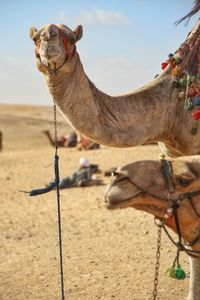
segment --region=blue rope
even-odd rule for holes
[[[55,175],[55,179],[56,187],[57,199],[58,217],[58,225],[59,241],[60,259],[60,266],[61,284],[62,298],[60,299],[64,300],[65,299],[64,290],[64,279],[63,264],[62,245],[62,235],[61,224],[61,220],[60,201],[60,192],[59,185],[60,181],[59,174],[59,157],[57,154],[57,148],[56,146],[55,155],[54,167]]]

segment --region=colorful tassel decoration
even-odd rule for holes
[[[167,60],[165,63],[164,61],[161,65],[162,70],[163,70],[167,67],[168,63]]]
[[[194,107],[194,103],[190,97],[188,98],[187,98],[184,105],[184,109],[188,111],[192,111]]]
[[[200,106],[200,96],[197,96],[194,100],[194,105],[199,106]]]
[[[179,265],[175,268],[174,266],[167,268],[164,274],[165,274],[165,276],[169,277],[174,279],[183,280],[186,278],[186,275],[184,271],[180,265]]]
[[[165,274],[167,277],[174,278],[175,280],[176,276],[176,271],[174,267],[173,266],[168,268],[167,268],[165,272]]]
[[[193,120],[198,121],[200,118],[200,109],[197,110],[191,113]]]
[[[178,280],[184,280],[186,277],[186,275],[184,271],[180,265],[178,266],[177,267],[175,271],[176,277]]]

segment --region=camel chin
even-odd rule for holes
[[[106,201],[106,208],[110,210],[121,209],[127,208],[129,207],[133,207],[134,205],[134,195],[132,199],[123,200],[116,202],[113,203],[108,200],[108,202],[106,199],[105,203]]]

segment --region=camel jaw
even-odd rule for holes
[[[115,202],[113,203],[108,200],[110,199],[106,199],[105,201],[106,205],[106,208],[110,210],[121,209],[131,207],[134,205],[134,196],[133,198],[125,200],[119,201],[120,202]]]

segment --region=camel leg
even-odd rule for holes
[[[196,258],[189,257],[190,263],[190,284],[189,293],[187,299],[188,300],[200,300],[200,259]]]

